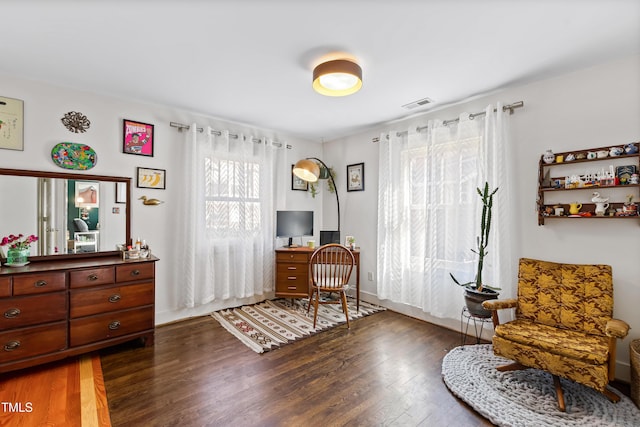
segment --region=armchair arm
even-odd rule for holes
[[[607,336],[621,339],[627,336],[630,326],[625,322],[621,320],[617,319],[612,319],[607,322],[605,332]]]
[[[483,308],[493,311],[503,309],[513,308],[517,307],[517,299],[504,299],[502,300],[487,300],[482,303]]]
[[[502,300],[487,300],[482,303],[483,308],[491,311],[492,321],[495,329],[500,323],[497,309],[498,310],[518,307],[517,306],[517,299],[504,299]]]

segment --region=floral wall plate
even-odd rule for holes
[[[81,170],[87,170],[93,168],[97,162],[97,154],[89,145],[67,142],[63,142],[58,144],[57,144],[52,148],[51,155],[52,159],[56,165],[64,169]]]

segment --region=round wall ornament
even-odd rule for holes
[[[71,111],[65,114],[61,120],[65,127],[70,131],[76,133],[83,133],[87,131],[90,127],[90,122],[88,118],[80,112]]]

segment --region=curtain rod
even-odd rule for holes
[[[189,130],[191,126],[175,122],[170,122],[170,126],[178,129],[180,131]],[[284,146],[288,149],[292,149],[291,145],[285,144],[275,141],[274,140],[273,145],[280,147]],[[221,136],[223,132],[216,130],[211,129],[211,132],[217,136]],[[239,135],[229,133],[229,137],[234,139],[238,139]],[[255,143],[262,143],[262,139],[254,138],[251,140]],[[204,132],[204,128],[198,127],[195,129],[200,133]]]
[[[502,108],[503,112],[508,110],[510,115],[514,113],[514,109],[518,108],[522,108],[524,105],[523,101],[519,101],[503,106]],[[476,113],[468,115],[470,119],[474,119],[476,117],[481,116],[486,114],[486,111]],[[461,119],[458,118],[443,121],[443,125],[447,126],[446,125],[457,122]],[[375,137],[371,139],[373,143],[377,143],[381,140],[379,137]],[[417,127],[418,132],[425,130],[429,127],[427,126]],[[401,136],[408,133],[408,131],[400,131],[402,132],[397,132],[397,136]],[[494,113],[498,110],[494,108]],[[387,136],[388,139],[388,133]]]

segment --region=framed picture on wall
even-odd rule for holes
[[[347,191],[364,191],[364,163],[358,163],[358,164],[347,165]]]
[[[154,147],[154,125],[130,120],[124,119],[123,122],[123,153],[140,155],[153,157]]]
[[[303,180],[302,179],[298,177],[293,173],[294,165],[291,165],[292,186],[291,184],[291,186],[292,190],[301,191],[307,191],[308,189],[308,182]]]
[[[24,151],[23,129],[24,123],[24,101],[17,99],[0,97],[0,148],[4,149]]]
[[[75,186],[75,206],[78,207],[88,208],[99,207],[99,183],[91,181],[76,181]]]
[[[137,170],[137,182],[136,184],[138,188],[163,189],[166,189],[166,170],[160,169],[154,169],[138,167]]]

